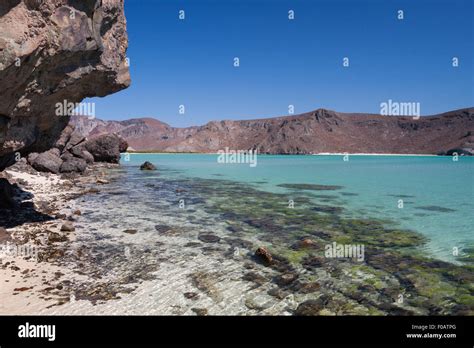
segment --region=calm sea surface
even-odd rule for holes
[[[425,248],[428,253],[437,258],[454,261],[452,253],[454,247],[461,249],[472,246],[474,239],[474,158],[461,157],[456,161],[449,157],[417,156],[350,156],[348,161],[344,161],[342,156],[286,156],[258,155],[257,166],[252,167],[248,164],[222,164],[217,161],[217,155],[188,154],[134,154],[122,158],[122,164],[127,172],[124,187],[141,182],[153,182],[154,178],[161,180],[200,179],[238,182],[260,191],[288,194],[288,202],[297,196],[298,191],[314,195],[313,200],[318,204],[342,207],[345,215],[349,217],[385,219],[390,228],[400,228],[413,230],[426,236],[429,240]],[[342,187],[336,190],[306,190],[277,186],[283,184],[337,185]],[[158,171],[145,173],[135,170],[143,161],[150,161],[158,167]]]

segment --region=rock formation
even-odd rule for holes
[[[129,71],[126,63],[127,33],[122,0],[1,0],[0,5],[0,170],[10,164],[13,158],[20,153],[24,156],[31,152],[44,152],[54,145],[69,122],[68,113],[58,114],[57,103],[80,103],[85,97],[105,96],[127,87],[130,83]],[[55,171],[60,161],[47,156],[58,154],[54,151],[37,159]],[[75,167],[83,167],[77,160],[70,164],[66,159],[65,171]],[[84,160],[88,160],[89,155],[83,154]]]
[[[105,134],[90,140],[86,142],[84,146],[87,151],[93,156],[95,161],[115,163],[119,163],[120,157],[120,153],[126,151],[128,145],[121,138],[114,134]]]
[[[124,140],[115,134],[106,134],[98,136],[93,139],[89,140],[77,132],[72,125],[68,125],[62,133],[59,139],[54,145],[54,147],[42,153],[30,153],[27,158],[27,162],[35,169],[42,172],[48,172],[56,174],[63,173],[83,173],[86,169],[88,164],[95,162],[100,162],[119,163],[120,157],[120,153],[125,151],[128,146]]]
[[[321,109],[300,115],[252,120],[234,121],[215,121],[199,127],[175,128],[152,118],[144,118],[121,121],[107,121],[77,117],[73,117],[71,121],[83,135],[94,137],[100,134],[115,133],[123,137],[136,151],[182,152],[215,152],[228,148],[234,150],[257,149],[259,153],[283,154],[339,153],[378,153],[425,154],[452,153],[451,149],[463,149],[462,154],[471,154],[474,147],[474,107],[450,112],[439,115],[422,117],[418,119],[405,116],[385,116],[370,114],[348,114]]]
[[[152,162],[147,161],[145,162],[140,166],[140,170],[148,171],[152,171],[156,170],[156,166],[151,163]]]

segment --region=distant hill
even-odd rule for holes
[[[259,153],[280,154],[347,153],[435,154],[454,148],[474,148],[474,108],[468,108],[431,116],[425,116],[417,120],[406,116],[383,116],[374,114],[340,113],[324,109],[293,116],[237,121],[212,121],[205,125],[185,128],[176,128],[153,118],[140,118],[121,121],[105,121],[98,119],[89,119],[85,117],[73,117],[71,121],[84,136],[91,137],[106,133],[115,133],[126,139],[131,147],[137,151],[180,152],[216,152],[227,147],[236,150],[258,149]]]

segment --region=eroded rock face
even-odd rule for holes
[[[26,155],[31,152],[42,152],[48,150],[58,140],[63,129],[67,126],[70,118],[66,115],[57,115],[57,103],[80,103],[85,97],[105,96],[127,87],[130,83],[129,71],[126,63],[127,33],[122,0],[1,0],[0,5],[0,170],[10,164],[16,152]],[[63,144],[71,147],[76,144]]]

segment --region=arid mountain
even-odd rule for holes
[[[186,128],[175,128],[152,118],[142,118],[123,121],[104,121],[96,119],[91,120],[84,117],[74,117],[71,121],[84,136],[92,137],[106,133],[116,133],[125,139],[135,151],[183,152],[216,152],[227,147],[234,150],[258,149],[259,153],[284,154],[338,153],[386,153],[409,154],[435,154],[454,148],[474,148],[474,107],[448,112],[440,115],[423,117],[419,119],[403,116],[384,116],[372,114],[356,114],[342,113],[321,109],[300,115],[241,121],[213,121],[205,125]]]

